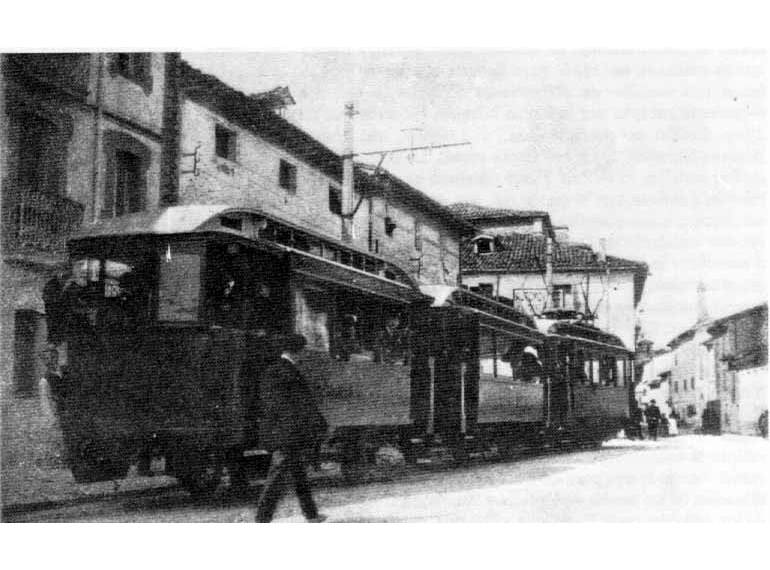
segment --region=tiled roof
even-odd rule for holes
[[[463,274],[486,273],[508,273],[545,272],[546,237],[540,235],[513,233],[495,236],[495,252],[476,255],[473,241],[464,242],[461,252],[461,270]],[[601,272],[606,270],[607,266],[599,260],[598,255],[588,245],[565,242],[553,242],[553,272],[584,271]],[[633,272],[634,306],[640,302],[649,269],[645,263],[609,255],[606,257],[610,272],[627,271]]]
[[[463,272],[530,272],[545,271],[546,240],[544,236],[529,234],[512,233],[496,236],[495,252],[476,255],[473,242],[468,242],[463,245],[461,257]],[[607,267],[600,262],[596,253],[587,245],[564,242],[554,242],[553,251],[553,271],[564,271],[587,270],[604,271]],[[647,274],[648,266],[644,263],[609,255],[607,261],[611,271],[624,269]]]
[[[448,205],[447,208],[459,216],[470,221],[481,219],[525,218],[542,217],[550,217],[547,211],[524,210],[519,210],[500,208],[493,208],[465,202],[461,202]]]

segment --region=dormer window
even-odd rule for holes
[[[493,237],[489,236],[479,236],[474,239],[474,248],[476,254],[487,254],[491,253],[495,251],[495,241]]]

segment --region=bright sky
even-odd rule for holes
[[[608,253],[649,263],[651,272],[640,308],[646,336],[662,346],[696,319],[696,285],[702,279],[708,290],[708,306],[712,316],[722,316],[767,299],[766,222],[767,56],[761,52],[692,51],[688,52],[563,50],[498,52],[300,52],[184,54],[189,62],[247,93],[288,85],[297,102],[286,116],[335,151],[342,151],[344,102],[354,100],[359,112],[355,125],[356,151],[468,141],[473,145],[446,150],[389,156],[382,165],[440,202],[470,201],[489,206],[549,210],[553,223],[570,227],[571,239],[597,245],[600,238],[607,238]]]

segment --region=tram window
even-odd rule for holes
[[[625,359],[616,359],[616,386],[623,386],[626,384],[625,373],[626,362]]]
[[[582,352],[577,352],[572,354],[569,365],[569,369],[570,377],[573,383],[586,384],[588,381],[588,377],[586,371],[584,356]]]
[[[593,357],[589,357],[585,364],[586,374],[590,381],[590,383],[595,385],[600,383],[600,368],[599,361]]]
[[[308,349],[323,352],[329,352],[331,347],[330,342],[331,337],[330,331],[334,307],[333,294],[326,290],[306,287],[295,291],[295,320],[296,330],[306,338]]]
[[[198,312],[200,297],[200,282],[201,258],[198,253],[175,252],[161,260],[159,280],[158,303],[158,320],[163,321],[193,321],[198,319]]]
[[[617,386],[617,366],[613,357],[608,356],[603,358],[600,362],[602,385],[607,386]]]
[[[497,377],[505,379],[513,379],[514,377],[515,353],[518,352],[513,340],[500,334],[496,334],[496,367]]]
[[[205,311],[208,319],[215,325],[239,328],[270,334],[283,330],[286,311],[282,311],[285,299],[281,291],[281,273],[274,258],[237,243],[212,243],[207,249],[205,284]]]
[[[481,373],[496,376],[496,357],[497,359],[495,337],[493,332],[485,329],[480,330],[479,343],[479,362]]]
[[[89,324],[103,330],[118,329],[137,325],[148,318],[151,295],[151,287],[152,281],[147,260],[139,256],[132,257],[100,259],[93,257],[75,259],[72,264],[72,276],[64,288],[64,294],[69,297],[67,304],[75,314],[83,318],[73,320],[84,325]]]

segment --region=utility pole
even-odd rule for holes
[[[341,203],[343,215],[341,218],[342,230],[342,237],[343,241],[350,242],[353,238],[353,218],[344,214],[351,212],[353,208],[354,168],[353,160],[354,136],[354,127],[353,118],[357,113],[353,102],[348,102],[345,106],[344,137],[343,164],[343,172],[341,196]]]
[[[386,157],[390,154],[408,152],[413,155],[414,151],[421,150],[429,150],[470,145],[469,141],[436,145],[432,144],[417,147],[413,146],[356,153],[354,151],[354,134],[353,119],[359,112],[355,110],[354,102],[347,102],[345,106],[343,165],[343,170],[341,198],[342,206],[342,240],[348,242],[353,241],[353,218],[365,196],[361,195],[357,204],[353,204],[354,186],[354,158],[358,156],[369,156],[380,155],[380,160],[371,175],[377,176]],[[403,129],[405,131],[422,130],[420,129]]]
[[[551,236],[547,236],[545,244],[546,245],[545,256],[545,275],[544,277],[546,289],[546,297],[543,312],[550,310],[553,306],[553,240]]]

